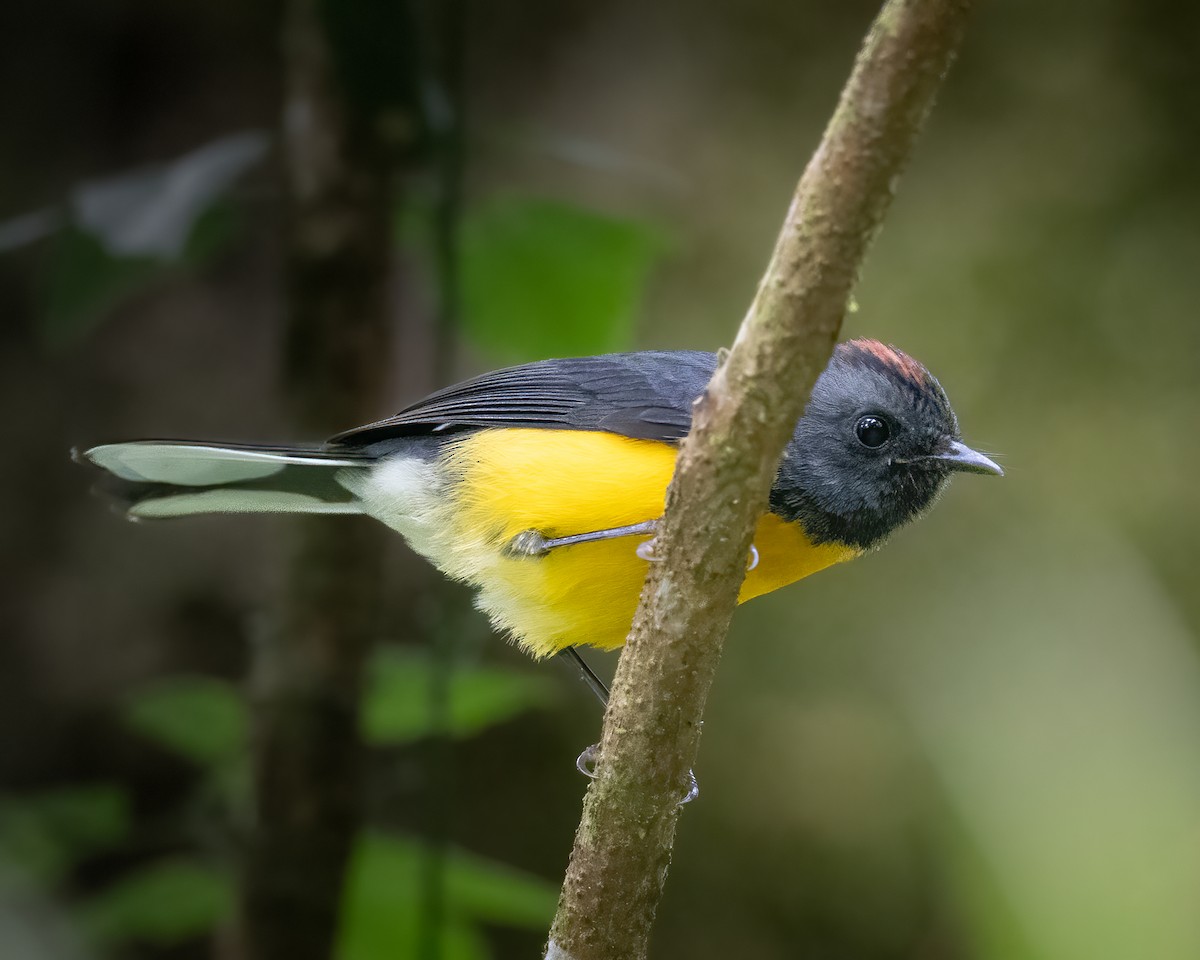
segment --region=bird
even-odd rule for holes
[[[107,484],[130,519],[147,520],[207,513],[360,514],[382,521],[447,576],[475,587],[477,605],[499,630],[537,658],[588,646],[607,650],[622,646],[635,612],[680,443],[690,428],[694,401],[702,395],[720,360],[716,354],[697,351],[645,351],[533,362],[490,372],[434,392],[390,417],[340,433],[321,445],[262,445],[147,439],[93,446],[80,457],[108,473]],[[956,472],[1004,475],[998,463],[965,444],[945,390],[923,365],[895,347],[865,337],[837,344],[783,453],[764,514],[758,522],[739,603],[752,599],[880,547],[896,529],[927,511]]]

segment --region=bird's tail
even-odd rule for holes
[[[240,445],[179,441],[140,441],[96,446],[77,456],[107,471],[98,487],[123,507],[130,519],[161,518],[213,512],[324,513],[363,513],[363,509],[356,497],[338,480],[347,471],[367,470],[375,460],[365,455],[317,448]]]

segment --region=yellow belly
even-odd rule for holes
[[[660,517],[677,450],[671,445],[597,432],[497,428],[480,432],[454,444],[443,466],[452,478],[455,557],[443,568],[480,588],[478,606],[534,656],[546,656],[568,645],[588,645],[609,649],[624,643],[648,568],[634,550],[646,537],[624,537],[557,548],[542,557],[512,556],[503,549],[517,534],[534,529],[549,539],[632,524]],[[841,545],[812,545],[800,527],[767,513],[758,524],[754,540],[760,562],[746,577],[738,602],[764,594],[861,552]]]

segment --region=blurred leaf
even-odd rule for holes
[[[468,215],[463,223],[461,244],[465,328],[477,344],[500,357],[520,358],[590,354],[627,348],[631,341],[634,316],[652,264],[665,245],[661,234],[642,223],[609,217],[550,200],[505,198],[493,201]]]
[[[193,233],[204,216],[241,175],[262,160],[269,146],[269,136],[256,130],[223,137],[165,164],[148,167],[112,177],[83,182],[74,188],[69,197],[70,218],[78,231],[93,238],[105,254],[115,260],[178,261],[189,253]],[[60,207],[49,207],[0,222],[0,252],[17,249],[52,235],[64,221]]]
[[[1043,960],[1043,955],[1034,947],[986,858],[964,826],[950,811],[938,825],[943,841],[944,863],[954,905],[962,918],[964,928],[970,932],[971,945],[978,960]]]
[[[68,226],[59,233],[51,260],[40,333],[44,342],[53,347],[59,347],[78,339],[93,329],[107,313],[127,298],[170,276],[180,265],[143,256],[129,257],[114,255],[97,237],[74,226]],[[235,234],[238,219],[232,207],[219,202],[196,219],[180,262],[192,266],[204,263],[226,246]]]
[[[64,221],[64,215],[62,209],[51,207],[41,209],[0,222],[0,253],[16,250],[51,236],[56,232]]]
[[[201,765],[215,765],[236,759],[242,751],[246,736],[246,709],[235,689],[229,683],[210,677],[179,677],[161,681],[132,695],[123,706],[126,722],[141,733]]]
[[[433,664],[428,656],[418,653],[383,649],[378,652],[370,665],[368,687],[363,707],[362,722],[365,739],[375,744],[392,744],[408,742],[434,733],[430,698]],[[449,685],[449,715],[445,734],[458,737],[470,737],[489,727],[506,721],[527,710],[544,705],[553,697],[555,688],[544,678],[502,669],[466,666],[454,668]]]
[[[366,833],[358,839],[348,870],[344,891],[337,954],[339,960],[374,960],[386,957],[411,955],[412,950],[404,951],[403,946],[414,947],[420,902],[420,866],[415,846]]]
[[[893,616],[887,624],[904,656],[890,659],[889,672],[965,840],[956,851],[961,883],[977,882],[962,892],[980,956],[1073,960],[1134,957],[1187,960],[1200,956],[1195,890],[1200,889],[1200,860],[1195,855],[1200,792],[1200,665],[1194,638],[1136,549],[1113,527],[1026,492],[1010,497],[986,525],[971,526],[986,551],[961,551],[939,579],[940,602],[925,605],[910,627]],[[916,562],[891,577],[897,586],[915,588],[913,579],[932,564]],[[983,867],[972,876],[961,868],[967,856]],[[1032,552],[1030,531],[1055,531],[1038,539]]]
[[[373,960],[414,955],[419,928],[418,915],[422,907],[423,859],[431,854],[421,845],[409,840],[369,832],[360,837],[351,864],[346,887],[338,954],[340,960]],[[502,865],[453,849],[446,854],[444,870],[447,916],[442,938],[443,956],[471,960],[488,955],[469,924],[478,920],[537,930],[547,929],[554,912],[558,891],[548,882]]]
[[[177,943],[210,930],[230,913],[232,902],[230,879],[225,873],[203,863],[179,859],[159,862],[129,874],[82,904],[79,912],[83,928],[97,941],[108,943],[119,941],[136,940],[162,945]]]
[[[461,851],[453,851],[448,860],[446,875],[447,895],[451,908],[478,920],[536,930],[547,929],[554,915],[559,893],[558,888],[543,879],[526,874],[509,866]]]
[[[339,960],[388,960],[419,955],[419,948],[415,941],[415,929],[412,924],[403,926],[395,922],[397,917],[385,909],[376,916],[383,922],[377,927],[364,926],[356,922],[344,925],[336,955]],[[436,957],[440,960],[487,960],[491,955],[482,937],[468,925],[447,921],[438,936]]]
[[[129,815],[126,797],[122,789],[116,785],[99,784],[73,786],[31,795],[0,797],[0,848],[3,858],[44,882],[53,882],[79,859],[120,842],[128,833]]]
[[[232,207],[221,200],[236,178],[264,157],[269,141],[265,133],[249,132],[219,139],[170,163],[80,185],[71,193],[69,220],[59,232],[51,260],[41,332],[45,343],[58,347],[90,331],[104,315],[125,298],[164,278],[174,267],[204,263],[230,241],[236,221]],[[6,223],[9,246],[44,235],[48,224],[57,222],[44,212]]]
[[[235,180],[264,157],[269,144],[267,135],[256,130],[221,138],[166,164],[80,185],[71,199],[77,225],[95,236],[109,254],[118,257],[175,261],[183,255],[194,225]]]
[[[60,346],[90,331],[104,314],[124,298],[161,275],[164,267],[146,258],[129,259],[114,257],[97,238],[70,225],[58,235],[51,261],[41,332],[43,340],[51,346]]]
[[[29,876],[5,860],[3,850],[0,850],[0,953],[7,960],[85,960],[94,955],[84,947],[75,923],[60,900],[49,891],[38,889]]]

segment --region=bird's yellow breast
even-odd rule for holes
[[[447,558],[432,557],[445,571],[480,587],[478,605],[534,655],[546,656],[568,645],[590,645],[608,649],[622,645],[627,634],[648,566],[634,551],[646,537],[624,537],[555,548],[543,556],[522,556],[505,549],[514,536],[531,529],[550,539],[638,523],[660,517],[677,450],[671,445],[599,432],[535,429],[483,430],[449,446],[441,467],[450,508],[446,515],[454,530],[445,542],[453,545]],[[800,526],[768,513],[758,524],[754,541],[760,561],[747,575],[738,600],[746,601],[860,553],[842,545],[813,545]]]

